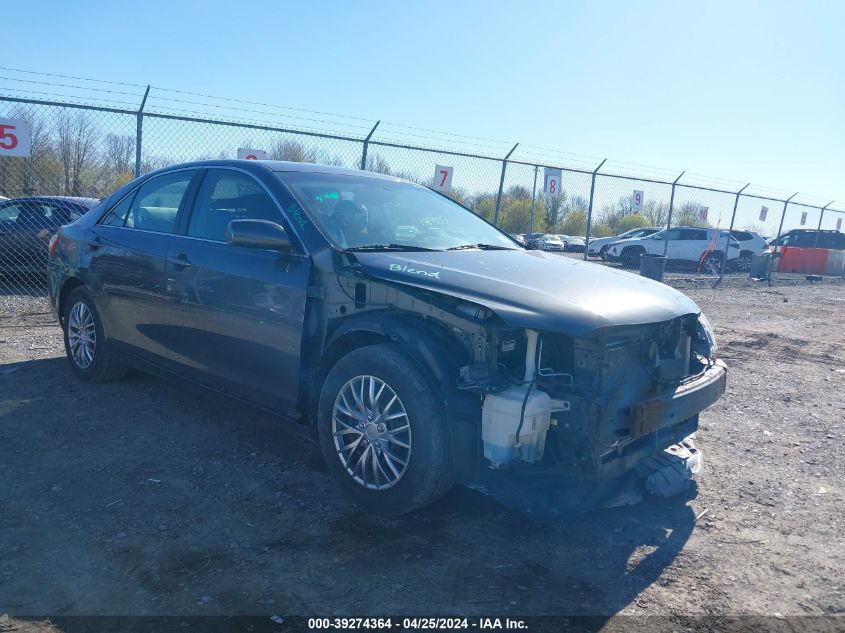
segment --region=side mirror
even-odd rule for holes
[[[277,223],[265,220],[249,219],[240,219],[230,221],[227,230],[227,242],[233,245],[245,247],[269,249],[281,251],[287,251],[291,249],[291,241],[284,228]]]

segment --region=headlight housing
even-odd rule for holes
[[[713,328],[703,312],[699,314],[696,337],[696,343],[694,347],[695,351],[706,358],[712,358],[715,354],[717,349],[717,345]]]

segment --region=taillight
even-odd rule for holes
[[[54,256],[59,241],[61,229],[50,238],[48,250],[50,256]]]

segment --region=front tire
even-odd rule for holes
[[[342,358],[330,371],[322,388],[318,410],[318,429],[321,449],[330,473],[356,502],[379,514],[394,516],[409,513],[435,501],[448,491],[454,482],[449,437],[442,407],[422,373],[395,345],[383,344],[356,349]]]
[[[66,354],[72,370],[83,382],[96,383],[116,380],[124,376],[128,368],[114,360],[107,347],[101,318],[91,295],[85,288],[79,287],[73,290],[66,304],[63,322],[64,342]]]

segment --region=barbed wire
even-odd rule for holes
[[[214,95],[186,90],[66,74],[46,72],[0,65],[0,70],[7,72],[108,85],[131,87],[143,90],[149,87],[160,92],[193,96],[237,105],[224,105],[163,96],[151,91],[149,98],[151,113],[162,110],[200,117],[215,116],[207,111],[169,107],[158,102],[177,103],[222,111],[231,111],[269,117],[290,130],[321,134],[333,134],[336,130],[301,126],[288,120],[301,121],[326,126],[348,128],[364,136],[376,122],[373,118],[356,116]],[[382,120],[372,143],[391,143],[393,137],[433,140],[428,135],[435,135],[443,141],[454,143],[454,147],[413,147],[418,150],[466,153],[456,148],[469,147],[495,151],[495,155],[480,157],[501,160],[501,153],[512,145],[511,141],[436,130]],[[8,86],[0,87],[0,91],[45,96],[51,99],[91,101],[138,108],[142,94],[107,88],[7,76],[3,75],[0,80],[30,84],[37,86],[103,94],[135,97],[138,101],[134,102],[91,96]],[[591,170],[602,161],[599,157],[562,151],[530,144],[520,144],[515,162],[553,163],[565,169],[567,165],[578,164],[577,171]],[[606,164],[606,171],[628,168],[639,173],[623,174],[633,178],[656,175],[661,183],[670,184],[676,176],[677,170],[610,158]],[[742,182],[690,172],[685,175],[685,185],[694,186],[692,181],[737,187]],[[788,197],[794,192],[754,184],[747,195]],[[240,105],[252,105],[279,111],[297,112],[329,118],[315,118],[244,108]],[[226,112],[225,118],[257,125],[266,125],[269,121],[236,116]],[[824,201],[819,197],[801,194],[795,200]],[[331,119],[356,121],[361,123],[347,123]]]

